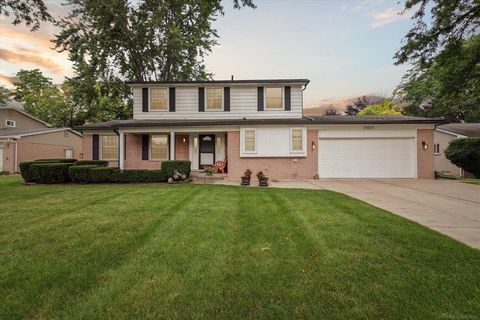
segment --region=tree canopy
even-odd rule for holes
[[[401,114],[401,109],[400,105],[395,103],[392,99],[384,99],[381,103],[368,105],[368,106],[362,109],[358,114],[359,116],[370,115],[388,115]]]
[[[13,16],[14,18],[12,23],[15,25],[19,24],[23,22],[33,31],[37,30],[40,26],[40,22],[53,22],[54,20],[52,16],[49,13],[45,4],[43,0],[0,0],[0,15],[9,16]]]

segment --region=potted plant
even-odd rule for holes
[[[207,176],[212,176],[214,172],[214,168],[210,166],[209,166],[205,168],[204,171]]]
[[[242,182],[241,181],[241,185],[250,185],[250,183],[252,172],[250,169],[246,169],[246,170],[241,178]]]
[[[256,175],[259,181],[259,186],[268,186],[268,180],[269,178],[261,171],[259,171]]]

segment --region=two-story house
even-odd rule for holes
[[[166,82],[127,82],[133,91],[133,119],[112,121],[85,125],[79,128],[84,134],[83,152],[86,159],[103,159],[122,169],[138,168],[158,169],[162,161],[169,159],[191,160],[193,170],[198,170],[228,158],[227,173],[229,179],[238,179],[247,167],[254,172],[261,171],[273,178],[433,178],[433,133],[436,119],[401,116],[367,116],[363,117],[331,116],[307,117],[303,115],[303,94],[310,81],[306,79],[276,79],[271,80],[182,81]]]
[[[69,128],[53,128],[47,123],[25,112],[21,104],[13,101],[9,101],[4,105],[0,105],[0,172],[4,171],[11,172],[18,172],[18,164],[21,162],[44,158],[76,158],[80,156],[82,145],[82,134]]]

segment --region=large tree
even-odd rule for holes
[[[348,104],[345,108],[345,114],[347,115],[351,115],[355,116],[356,115],[363,109],[368,105],[368,100],[366,96],[361,96],[363,97],[359,97],[354,101]]]
[[[388,99],[384,99],[381,103],[373,104],[369,105],[363,109],[358,113],[359,116],[370,115],[392,115],[401,114],[401,106],[393,101],[393,99],[387,98]]]
[[[477,33],[480,23],[480,1],[476,0],[407,0],[405,3],[405,10],[414,10],[412,18],[414,24],[403,39],[402,47],[395,55],[396,64],[412,63],[421,70],[431,65],[438,54],[449,45],[459,43]],[[430,15],[426,12],[430,7]]]
[[[415,115],[435,117],[442,117],[452,122],[473,122],[480,121],[480,35],[473,37],[469,40],[458,43],[449,44],[433,61],[430,67],[425,68],[422,72],[410,75],[396,90],[396,94],[401,97],[405,105],[405,113]]]
[[[43,0],[0,0],[0,15],[9,16],[13,16],[13,24],[17,25],[23,22],[33,31],[37,30],[39,27],[41,22],[53,22],[54,20],[52,16],[49,13],[45,4]]]
[[[146,0],[135,2],[124,0],[68,0],[66,4],[72,6],[71,14],[57,23],[61,30],[55,40],[56,49],[60,51],[68,50],[70,59],[79,73],[86,72],[100,78],[106,79],[114,77],[124,80],[146,81],[151,80],[179,80],[206,79],[211,76],[205,69],[203,58],[216,43],[218,35],[212,24],[219,15],[223,14],[223,7],[220,0]],[[244,6],[254,7],[250,0],[236,0],[233,5],[237,8]]]
[[[406,10],[414,10],[413,19],[414,25],[404,38],[402,46],[395,56],[396,65],[408,63],[412,66],[395,92],[407,103],[404,113],[418,115],[444,117],[450,121],[480,121],[480,64],[480,39],[478,33],[478,29],[480,25],[480,1],[476,0],[408,0],[405,4]],[[431,14],[426,13],[429,7]]]

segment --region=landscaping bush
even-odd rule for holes
[[[80,160],[76,162],[75,161],[75,165],[79,165],[77,166],[83,165],[91,165],[104,166],[108,166],[109,162],[104,160]]]
[[[470,137],[468,138],[461,138],[451,141],[449,145],[445,151],[445,155],[452,163],[475,176],[475,178],[480,178],[480,137]]]
[[[31,165],[36,164],[38,164],[38,162],[30,161],[26,162],[21,162],[19,165],[19,167],[21,175],[25,182],[34,182],[34,177],[32,172],[30,169]]]
[[[75,163],[75,165],[70,166],[69,169],[69,174],[73,182],[80,183],[87,183],[91,182],[91,176],[90,169],[95,168],[100,166],[96,165],[77,165],[77,163]]]
[[[27,182],[32,182],[50,184],[71,182],[70,176],[68,170],[72,163],[49,163],[35,162],[29,165],[28,169],[30,176],[31,181]]]
[[[179,171],[182,174],[186,174],[188,179],[189,175],[190,177],[191,166],[191,162],[187,160],[170,160],[166,161],[161,162],[161,169],[164,173],[167,179],[173,177],[175,170]]]
[[[50,159],[38,159],[33,161],[37,162],[41,162],[56,163],[74,163],[78,161],[77,159],[58,158],[57,158],[54,158]]]
[[[163,170],[124,170],[121,174],[119,182],[126,183],[146,183],[163,182],[167,182],[167,176]]]
[[[90,183],[116,183],[120,182],[121,178],[121,172],[119,168],[113,167],[96,166],[96,167],[90,169],[89,171],[89,175]]]

